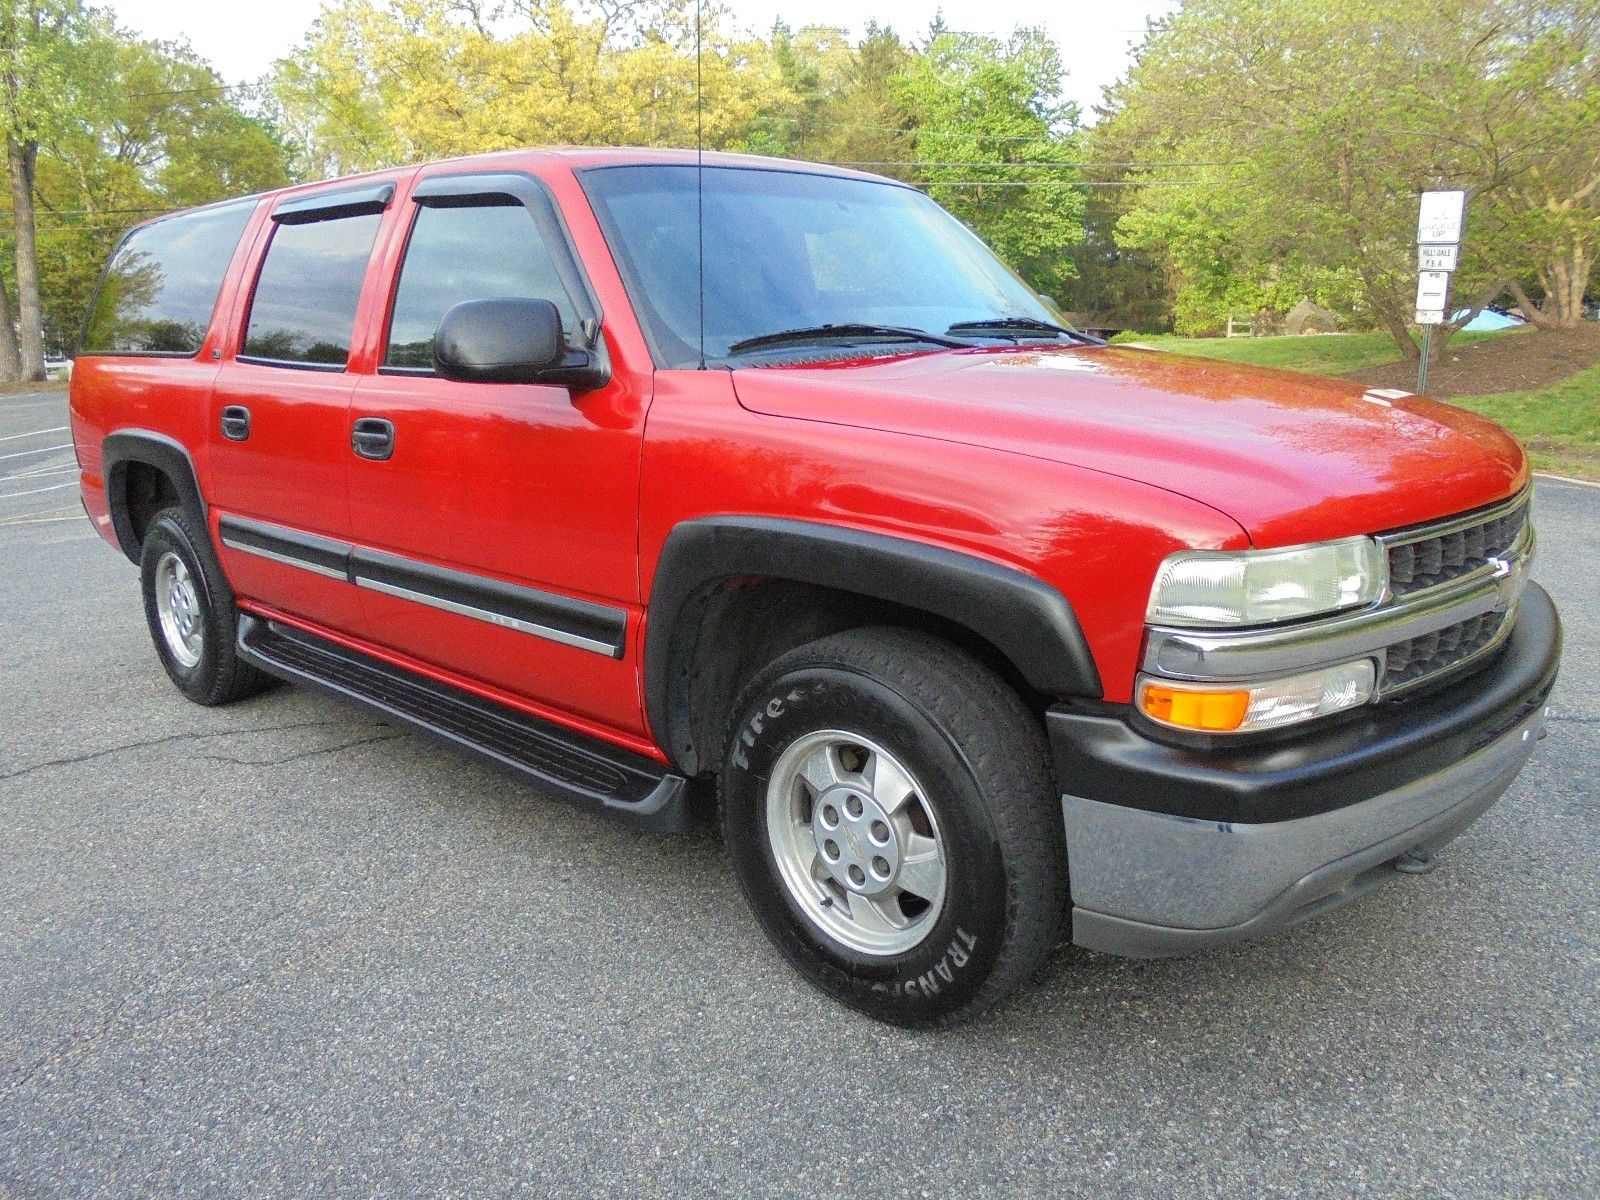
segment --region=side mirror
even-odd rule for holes
[[[442,378],[463,382],[541,383],[588,389],[603,385],[610,372],[589,352],[567,350],[559,309],[547,299],[504,298],[469,301],[455,305],[444,314],[435,333],[433,349],[435,371]]]

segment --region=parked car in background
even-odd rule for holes
[[[161,219],[135,229],[113,255],[88,322],[70,397],[84,504],[98,532],[140,567],[146,616],[161,664],[184,695],[210,706],[257,692],[270,676],[305,683],[423,729],[577,802],[656,831],[684,828],[697,795],[713,789],[732,866],[769,937],[812,984],[875,1017],[915,1026],[965,1020],[1028,980],[1060,939],[1129,956],[1185,953],[1285,928],[1415,869],[1499,799],[1540,737],[1561,648],[1557,613],[1528,573],[1534,549],[1528,462],[1515,440],[1485,419],[1402,392],[1107,345],[1073,330],[932,199],[890,179],[787,161],[649,151],[561,150],[453,160],[284,190]]]
[[[44,360],[44,365],[47,379],[56,380],[70,379],[72,368],[72,360],[64,355],[47,355]]]

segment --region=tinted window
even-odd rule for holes
[[[574,310],[531,215],[519,203],[502,206],[419,207],[396,293],[385,366],[411,368],[431,368],[434,333],[444,313],[456,304],[472,299],[537,298],[552,300],[560,310],[566,330],[574,329]]]
[[[718,359],[742,339],[798,327],[851,323],[907,326],[939,333],[958,322],[1016,316],[1048,321],[1055,316],[981,241],[925,194],[891,183],[793,171],[740,168],[706,168],[703,175],[705,336],[707,353]],[[649,165],[586,170],[581,177],[661,365],[686,366],[696,363],[701,289],[695,167]]]
[[[107,269],[85,327],[80,354],[159,354],[192,355],[198,352],[213,311],[225,272],[256,202],[249,200],[163,220],[133,231],[118,248]]]
[[[343,365],[347,360],[357,304],[381,214],[373,213],[301,224],[279,224],[274,231],[253,297],[244,349],[245,356],[284,362]]]

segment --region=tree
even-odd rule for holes
[[[1590,0],[1514,0],[1506,6],[1503,31],[1486,45],[1483,57],[1490,69],[1483,82],[1485,121],[1470,130],[1471,146],[1488,174],[1499,182],[1483,197],[1526,266],[1509,287],[1525,317],[1540,327],[1572,327],[1582,319],[1585,296],[1600,247],[1600,4]]]
[[[1598,161],[1586,150],[1568,156],[1556,131],[1562,127],[1586,145],[1594,135],[1591,39],[1594,0],[1286,0],[1193,0],[1153,28],[1126,81],[1111,92],[1105,133],[1096,143],[1109,154],[1143,164],[1146,187],[1121,225],[1127,245],[1168,252],[1179,285],[1179,325],[1250,298],[1275,305],[1305,295],[1388,330],[1408,357],[1418,353],[1410,331],[1417,194],[1432,186],[1461,186],[1472,196],[1468,235],[1454,285],[1464,317],[1446,326],[1437,346],[1508,286],[1534,276],[1571,282],[1591,256],[1600,226],[1572,211]],[[1550,113],[1536,115],[1545,94]]]
[[[41,138],[50,136],[71,114],[64,101],[78,51],[94,31],[98,20],[76,0],[0,0],[0,114],[0,125],[4,126],[15,244],[15,268],[18,298],[20,377],[29,380],[44,379],[42,316],[34,193]],[[6,347],[0,343],[0,359]]]
[[[345,0],[326,9],[299,48],[276,68],[271,84],[284,121],[302,147],[302,162],[307,172],[338,173],[406,160],[541,144],[694,145],[699,126],[708,147],[738,146],[758,115],[783,97],[783,84],[766,43],[732,37],[719,10],[706,11],[702,61],[696,63],[694,13],[690,0],[642,0],[637,5],[525,0],[503,21],[490,21],[476,6],[443,0]],[[703,110],[696,109],[697,77],[702,81]]]
[[[1076,108],[1061,98],[1062,66],[1058,50],[1042,31],[1022,28],[1005,41],[974,35],[938,31],[911,61],[897,83],[897,93],[912,123],[914,171],[932,196],[981,235],[999,254],[1040,290],[1057,294],[1073,276],[1070,248],[1082,240],[1083,198],[1074,162],[1079,158]]]
[[[1062,297],[1063,306],[1084,318],[1087,326],[1164,333],[1172,329],[1174,299],[1161,256],[1149,250],[1135,249],[1118,243],[1117,226],[1127,210],[1128,189],[1116,186],[1089,188],[1084,207],[1084,239],[1070,251],[1077,278]]]
[[[33,192],[39,220],[38,248],[43,335],[64,348],[74,337],[103,264],[122,229],[142,218],[289,183],[286,148],[271,124],[244,111],[227,85],[185,45],[145,40],[106,24],[77,48],[74,71],[60,81],[72,119],[60,122],[41,143]]]

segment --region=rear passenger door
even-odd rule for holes
[[[561,386],[446,381],[432,372],[432,341],[441,316],[457,302],[508,297],[550,299],[560,311],[569,344],[588,347],[599,335],[600,314],[553,198],[541,182],[523,174],[437,175],[420,180],[397,217],[407,228],[386,330],[373,374],[361,379],[351,404],[352,432],[366,423],[392,430],[392,443],[382,455],[359,453],[351,459],[350,498],[356,570],[371,640],[479,682],[609,728],[637,734],[642,725],[635,668],[629,656],[638,620],[637,501],[642,429],[648,385],[622,379],[578,395]]]
[[[350,534],[347,479],[351,450],[348,411],[354,380],[346,368],[372,253],[394,184],[292,197],[276,207],[235,345],[238,351],[223,363],[212,392],[210,434],[211,474],[221,550],[232,585],[242,597],[332,628],[354,632],[360,625],[360,603],[344,567]]]

